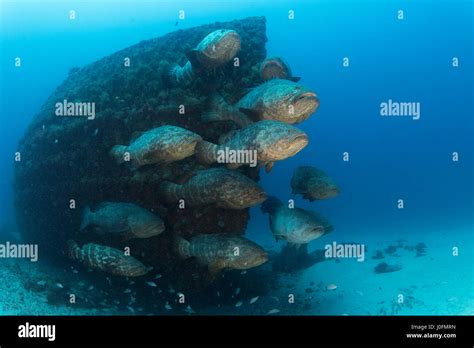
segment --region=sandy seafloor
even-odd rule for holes
[[[443,231],[433,231],[430,235],[407,231],[399,235],[408,246],[423,241],[427,246],[425,256],[418,257],[411,251],[399,249],[392,255],[380,260],[370,259],[375,251],[396,243],[396,240],[376,239],[366,240],[369,250],[365,262],[358,262],[354,259],[324,261],[302,271],[291,274],[279,274],[280,287],[274,292],[265,297],[261,296],[255,303],[250,304],[248,298],[235,298],[235,302],[243,302],[240,306],[223,306],[196,313],[201,314],[266,315],[270,310],[279,309],[278,315],[420,315],[474,315],[473,248],[470,242],[471,226],[465,226]],[[60,278],[58,270],[25,260],[4,260],[0,261],[0,315],[130,315],[130,311],[125,311],[114,308],[87,309],[76,306],[68,306],[49,304],[45,291],[34,291],[25,287],[25,281],[29,279]],[[400,264],[404,267],[400,271],[382,274],[375,274],[372,269],[381,261],[393,264]],[[459,256],[452,256],[452,248],[455,244],[459,246]],[[405,302],[398,306],[396,297],[403,293]],[[294,294],[295,304],[288,304],[289,294]],[[338,287],[333,290],[326,289],[328,284],[334,284]],[[327,241],[321,240],[316,242],[320,248]],[[182,311],[173,314],[187,314]],[[147,314],[144,312],[137,312],[134,314]]]

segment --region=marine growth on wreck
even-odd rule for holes
[[[297,246],[293,252],[310,265],[315,257],[299,247],[331,231],[331,224],[314,212],[284,208],[282,203],[258,185],[261,167],[270,175],[273,164],[299,154],[311,139],[296,126],[310,117],[319,107],[319,99],[315,92],[299,84],[282,58],[266,56],[265,17],[252,17],[247,19],[205,25],[192,29],[176,31],[159,38],[141,42],[82,68],[72,70],[67,78],[48,99],[22,139],[20,149],[24,160],[15,169],[15,203],[22,233],[41,247],[51,260],[69,258],[74,265],[80,264],[97,272],[120,277],[140,277],[150,272],[166,275],[167,281],[182,290],[201,291],[215,281],[217,275],[230,269],[246,270],[266,263],[270,256],[262,247],[244,238],[250,207],[264,203],[262,209],[269,213],[271,229],[276,238]],[[296,171],[291,183],[294,191],[311,200],[332,197],[339,192],[337,186],[320,170],[303,167]],[[64,117],[86,110],[90,103],[94,103],[94,117]]]

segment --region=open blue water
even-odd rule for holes
[[[0,4],[0,126],[1,132],[0,233],[8,233],[15,224],[13,200],[13,155],[26,128],[45,100],[66,77],[71,67],[81,67],[140,41],[160,36],[177,29],[184,29],[208,23],[262,15],[267,19],[267,56],[283,56],[302,84],[316,91],[322,103],[317,113],[298,127],[310,136],[310,144],[297,156],[276,164],[270,174],[261,173],[264,190],[286,201],[294,198],[297,206],[318,211],[328,217],[334,225],[333,233],[311,243],[308,250],[320,249],[332,241],[364,243],[370,248],[363,263],[352,260],[317,265],[292,275],[290,280],[302,295],[310,282],[337,285],[337,290],[321,292],[318,304],[302,314],[381,314],[379,301],[390,301],[414,285],[411,295],[420,301],[391,314],[474,314],[473,133],[473,8],[472,1],[254,1],[49,1],[43,2],[2,0]],[[308,202],[292,195],[289,183],[294,169],[300,165],[312,165],[322,169],[336,181],[342,190],[339,196],[327,201]],[[402,264],[402,271],[377,275],[372,271],[377,262],[370,257],[377,248],[381,250],[403,238],[409,244],[426,243],[426,256],[417,258],[401,251],[395,256],[386,258],[387,262]],[[277,250],[283,243],[276,244],[271,235],[267,216],[252,208],[247,236],[263,246]],[[421,118],[380,116],[380,103],[390,100],[402,102],[416,102],[421,104]],[[187,18],[176,26],[179,9],[186,9]],[[76,10],[77,20],[68,20],[68,12],[72,9]],[[22,57],[21,69],[14,66],[14,57]],[[288,20],[288,10],[294,10],[295,20]],[[405,201],[403,210],[396,207],[399,199]],[[453,67],[453,57],[457,57],[460,65]],[[453,161],[453,152],[459,153],[459,161]],[[343,66],[344,57],[349,58],[349,66]],[[349,153],[349,161],[342,160],[345,152]],[[453,246],[459,249],[459,255],[453,255]],[[396,18],[403,9],[404,19]]]

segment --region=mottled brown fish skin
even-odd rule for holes
[[[184,258],[195,257],[200,264],[209,266],[211,273],[224,269],[238,269],[242,270],[256,267],[264,263],[268,260],[268,254],[257,244],[242,237],[229,234],[201,234],[192,238],[189,242],[181,238],[177,239],[179,255]]]
[[[68,256],[73,260],[81,262],[85,266],[94,269],[100,270],[115,275],[129,277],[137,277],[145,274],[150,270],[146,266],[132,256],[126,256],[123,251],[117,249],[102,245],[91,243],[83,245],[81,249],[74,241],[70,240],[68,243]]]
[[[210,33],[200,42],[196,48],[197,53],[197,59],[202,66],[206,68],[214,68],[223,64],[234,58],[241,48],[241,44],[240,37],[235,30],[220,29]]]
[[[94,211],[91,211],[88,206],[85,207],[80,228],[82,231],[92,225],[99,234],[106,234],[119,235],[127,239],[138,238],[149,238],[160,234],[165,230],[165,226],[161,218],[144,208],[132,203],[120,202],[103,202],[98,205]]]
[[[291,180],[292,193],[304,195],[302,197],[311,201],[332,198],[336,196],[340,193],[340,189],[332,179],[323,171],[311,166],[300,166],[295,171]]]
[[[310,117],[319,108],[320,102],[318,97],[315,92],[292,81],[281,79],[271,79],[254,88],[242,98],[234,105],[229,105],[222,97],[215,94],[210,96],[206,110],[201,115],[202,122],[211,122],[231,120],[241,127],[246,127],[251,121],[269,120],[273,120],[291,124],[301,123]]]
[[[183,128],[174,126],[167,125],[149,130],[133,141],[129,146],[117,145],[111,150],[111,154],[119,163],[124,162],[124,156],[127,151],[130,155],[130,161],[136,166],[159,163],[168,163],[181,160],[194,154],[196,144],[203,139],[197,134]]]
[[[322,236],[332,231],[333,228],[329,221],[317,213],[299,208],[290,208],[284,205],[280,200],[275,197],[270,197],[267,201],[262,204],[262,212],[270,214],[270,225],[272,232],[276,239],[285,240],[293,244],[305,244]]]
[[[282,79],[289,79],[292,75],[291,70],[287,63],[278,57],[272,57],[264,60],[261,65],[260,69],[260,73],[263,81],[266,81],[277,78]]]
[[[231,30],[221,29],[212,32],[204,38],[190,54],[189,59],[184,66],[174,65],[169,72],[169,80],[172,84],[184,86],[191,84],[203,69],[214,69],[226,63],[236,56],[241,47],[240,37],[237,32]]]
[[[234,150],[256,150],[258,162],[261,166],[271,162],[283,160],[293,156],[303,149],[308,143],[308,137],[305,133],[293,126],[278,121],[268,120],[264,120],[253,124],[243,129],[238,130],[222,140],[226,141],[222,144],[218,145],[203,141],[197,145],[196,150],[197,159],[202,163],[207,164],[211,164],[216,162],[218,157],[218,151],[223,151],[227,148]],[[237,163],[228,167],[232,168],[236,168],[244,164]]]
[[[320,102],[316,94],[312,91],[294,82],[282,79],[271,79],[254,89],[240,100],[235,107],[253,110],[258,117],[262,120],[266,119],[282,121],[286,123],[293,124],[302,122],[308,118],[319,108]]]
[[[160,193],[167,202],[174,203],[183,199],[186,205],[195,206],[214,204],[219,207],[230,209],[244,209],[258,204],[262,202],[266,199],[266,195],[262,188],[249,178],[244,175],[237,172],[222,168],[212,168],[199,172],[182,185],[175,184],[170,182],[163,182],[160,188]]]

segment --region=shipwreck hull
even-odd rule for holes
[[[183,210],[162,204],[157,189],[162,180],[180,181],[194,171],[205,168],[193,157],[167,165],[151,165],[133,171],[128,165],[118,165],[108,153],[115,144],[128,144],[131,138],[144,131],[167,124],[183,127],[199,134],[206,140],[214,141],[234,127],[230,122],[203,124],[200,117],[210,93],[218,91],[231,102],[238,100],[250,88],[259,84],[258,64],[266,57],[265,19],[261,16],[228,22],[211,24],[195,28],[173,32],[162,37],[146,41],[122,50],[80,69],[72,69],[68,77],[48,99],[27,130],[19,145],[21,161],[15,163],[15,202],[18,224],[26,241],[40,244],[40,257],[45,258],[63,258],[66,241],[72,238],[81,244],[91,241],[121,248],[129,246],[133,255],[157,271],[175,275],[175,279],[194,288],[208,276],[193,261],[179,261],[173,252],[172,235],[177,233],[187,238],[197,233],[230,233],[243,234],[249,217],[248,210],[228,210],[211,207],[187,208]],[[136,203],[156,213],[166,222],[166,232],[152,239],[127,241],[108,239],[89,233],[79,233],[82,211],[86,205],[93,205],[103,201],[119,201]],[[236,67],[232,61],[199,77],[191,86],[173,87],[167,79],[167,73],[173,64],[185,65],[187,52],[193,48],[209,33],[220,28],[233,29],[240,34],[242,46],[238,56],[240,66]],[[85,117],[59,117],[55,115],[55,103],[70,102],[95,102],[95,119],[89,120]],[[247,168],[240,171],[258,181],[258,173],[253,169]],[[180,113],[180,106],[184,106],[184,114]],[[123,64],[128,57],[130,66]]]

